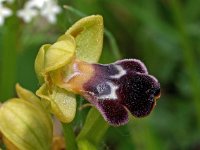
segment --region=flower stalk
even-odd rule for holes
[[[101,141],[109,127],[109,124],[105,121],[101,115],[95,108],[91,108],[91,109],[88,114],[85,122],[84,126],[81,131],[77,137],[77,141],[80,141],[86,139],[94,145],[99,145]]]
[[[71,124],[62,123],[63,129],[63,131],[65,139],[66,148],[70,150],[77,150],[78,148],[77,147],[75,135]]]
[[[1,71],[0,74],[0,101],[5,101],[5,100],[14,96],[14,86],[16,82],[16,73],[17,51],[19,47],[21,30],[21,25],[19,21],[16,17],[17,16],[13,16],[7,19],[7,26],[2,27],[6,30],[5,34],[2,35],[2,39],[0,42],[0,43],[2,46],[2,48],[0,54],[1,63],[0,64]],[[17,28],[17,32],[16,30]],[[8,43],[9,41],[9,45]]]

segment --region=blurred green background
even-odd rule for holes
[[[121,58],[136,58],[142,60],[147,66],[149,73],[157,77],[161,84],[162,95],[158,102],[156,107],[149,117],[138,119],[132,118],[130,122],[126,125],[118,128],[111,127],[108,131],[99,149],[114,150],[169,150],[177,150],[181,149],[200,150],[200,69],[199,65],[200,47],[200,0],[108,0],[58,0],[59,6],[68,5],[88,15],[95,14],[101,14],[104,18],[104,26],[111,32],[116,39],[105,35],[103,52],[100,63],[109,63]],[[57,17],[57,22],[53,25],[49,24],[46,20],[40,17],[35,18],[31,23],[27,24],[14,15],[6,19],[5,24],[0,27],[0,100],[4,101],[11,97],[15,96],[14,88],[16,81],[26,88],[35,91],[39,86],[34,71],[34,60],[41,45],[47,43],[53,43],[59,35],[63,34],[75,21],[81,18],[75,11],[71,11],[63,8],[62,11]],[[25,1],[21,0],[16,0],[14,4],[7,4],[14,11],[22,7]],[[115,45],[109,44],[115,39],[120,50],[120,57]]]

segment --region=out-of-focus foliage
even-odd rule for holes
[[[137,58],[142,60],[146,65],[150,73],[157,77],[161,84],[162,90],[162,95],[156,107],[151,115],[143,119],[137,119],[133,118],[129,124],[118,128],[110,128],[101,144],[103,149],[129,150],[130,149],[148,149],[152,150],[161,149],[200,149],[200,91],[199,85],[200,71],[199,67],[200,45],[200,32],[199,28],[200,24],[200,1],[196,0],[185,1],[175,0],[103,0],[60,0],[58,5],[69,5],[86,14],[101,14],[104,18],[105,27],[112,32],[119,46],[123,58]],[[45,20],[39,17],[34,19],[30,24],[26,24],[14,16],[7,18],[4,26],[0,27],[0,100],[3,101],[14,96],[14,86],[16,81],[29,89],[35,91],[39,86],[34,70],[34,60],[40,45],[53,42],[75,21],[80,18],[76,13],[63,9],[59,15],[56,24],[51,25]],[[105,36],[103,53],[101,57],[101,62],[106,63],[113,62],[116,58],[109,44],[109,39]],[[77,113],[75,124],[76,130],[79,130],[84,121],[85,115],[84,110]],[[16,0],[13,9],[23,8],[23,1]]]

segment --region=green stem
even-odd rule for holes
[[[9,98],[13,96],[14,94],[14,86],[16,74],[16,49],[14,48],[15,42],[14,38],[13,40],[14,34],[8,28],[6,32],[7,33],[2,36],[4,37],[2,41],[3,42],[2,46],[1,55],[1,64],[0,69],[1,67],[0,80],[0,100],[3,101],[4,101]]]
[[[104,135],[109,127],[108,123],[104,120],[100,113],[94,108],[91,108],[91,109],[88,114],[83,128],[82,129],[77,138],[77,141],[81,140],[86,139],[93,144],[96,145],[100,144],[100,142],[102,139]]]
[[[66,148],[69,150],[77,150],[77,147],[74,133],[73,129],[71,125],[72,124],[66,124],[62,123],[63,129],[64,139],[65,137]]]
[[[171,1],[172,11],[174,15],[175,22],[177,26],[180,36],[180,42],[183,49],[183,55],[185,62],[186,69],[190,79],[191,88],[192,88],[194,104],[196,108],[196,113],[198,121],[198,125],[200,126],[200,95],[199,91],[200,87],[199,80],[198,67],[195,65],[198,63],[196,63],[194,51],[188,36],[186,31],[185,22],[182,15],[183,14],[181,8],[180,2],[177,0],[173,0]]]
[[[1,58],[0,69],[1,67],[0,76],[0,101],[5,101],[5,100],[14,96],[14,86],[16,81],[17,59],[17,51],[20,41],[19,42],[21,30],[20,25],[19,19],[15,16],[13,16],[6,20],[6,23],[3,28],[4,31],[2,36],[1,47],[1,55],[0,60]],[[13,10],[15,9],[14,7]]]
[[[111,49],[114,55],[115,59],[117,59],[117,60],[122,58],[122,57],[119,50],[118,46],[116,42],[116,40],[113,35],[109,30],[105,29],[105,31],[104,31],[106,36],[108,37],[110,43]]]
[[[63,7],[68,10],[72,12],[78,16],[81,17],[86,17],[87,15],[80,11],[68,5],[64,5]]]

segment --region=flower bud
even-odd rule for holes
[[[0,130],[5,138],[7,142],[4,143],[8,145],[8,147],[12,146],[13,147],[14,146],[21,150],[48,150],[51,148],[52,138],[52,123],[51,119],[49,115],[44,108],[39,100],[34,94],[29,91],[22,88],[18,85],[17,86],[17,94],[18,94],[20,98],[14,98],[9,100],[2,104],[0,108]]]

